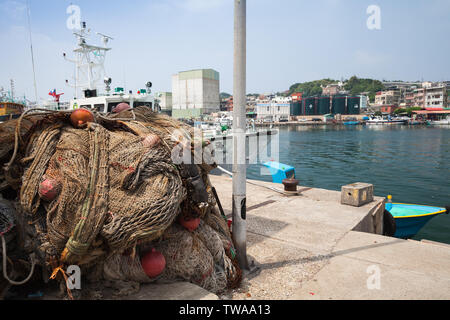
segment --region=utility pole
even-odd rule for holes
[[[233,88],[233,170],[232,186],[233,188],[232,203],[233,239],[236,247],[239,266],[244,270],[249,270],[246,248],[246,146],[246,138],[245,134],[246,126],[246,117],[245,113],[246,109],[246,0],[234,0],[234,65]]]

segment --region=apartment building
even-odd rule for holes
[[[398,89],[388,89],[383,91],[377,92],[377,93],[375,97],[375,104],[378,105],[399,105],[401,101],[401,91]]]

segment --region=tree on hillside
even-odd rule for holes
[[[384,89],[384,87],[381,81],[372,79],[362,79],[355,77],[357,76],[352,76],[346,83],[344,86],[345,89],[349,91],[351,95],[358,95],[364,92],[368,92],[368,94],[370,101],[374,102],[376,92],[380,91]]]
[[[327,85],[338,82],[336,80],[328,79],[321,79],[323,80],[318,80],[309,82],[301,83],[297,83],[293,85],[289,88],[288,94],[290,95],[293,93],[303,93],[303,96],[308,97],[306,96],[320,95],[322,92],[322,86],[324,87]]]
[[[220,99],[226,99],[230,97],[231,97],[231,95],[225,92],[221,92],[223,93],[220,93]]]

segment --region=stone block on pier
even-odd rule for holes
[[[371,184],[358,182],[344,186],[342,186],[341,191],[341,204],[349,205],[359,207],[363,205],[373,201],[373,185]]]

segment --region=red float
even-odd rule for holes
[[[148,277],[153,278],[154,278],[161,274],[165,268],[166,262],[165,258],[162,253],[158,251],[154,248],[152,248],[152,250],[144,255],[141,260],[141,264],[144,271]]]
[[[122,102],[123,103],[119,103],[115,108],[113,108],[112,112],[115,113],[119,113],[123,111],[131,109],[130,105],[126,103]]]
[[[41,198],[46,201],[51,201],[55,199],[58,194],[59,194],[61,185],[58,181],[51,179],[46,179],[40,184],[38,192]]]
[[[160,143],[160,139],[159,136],[153,134],[149,134],[144,138],[142,142],[145,147],[150,148],[151,148],[156,145]]]
[[[196,218],[188,220],[187,220],[182,216],[180,216],[179,221],[180,224],[184,227],[191,232],[197,229],[201,221],[201,219],[200,218]]]
[[[77,128],[88,122],[93,122],[94,120],[94,116],[89,110],[81,108],[74,111],[72,113],[70,117],[71,122],[74,127]]]

